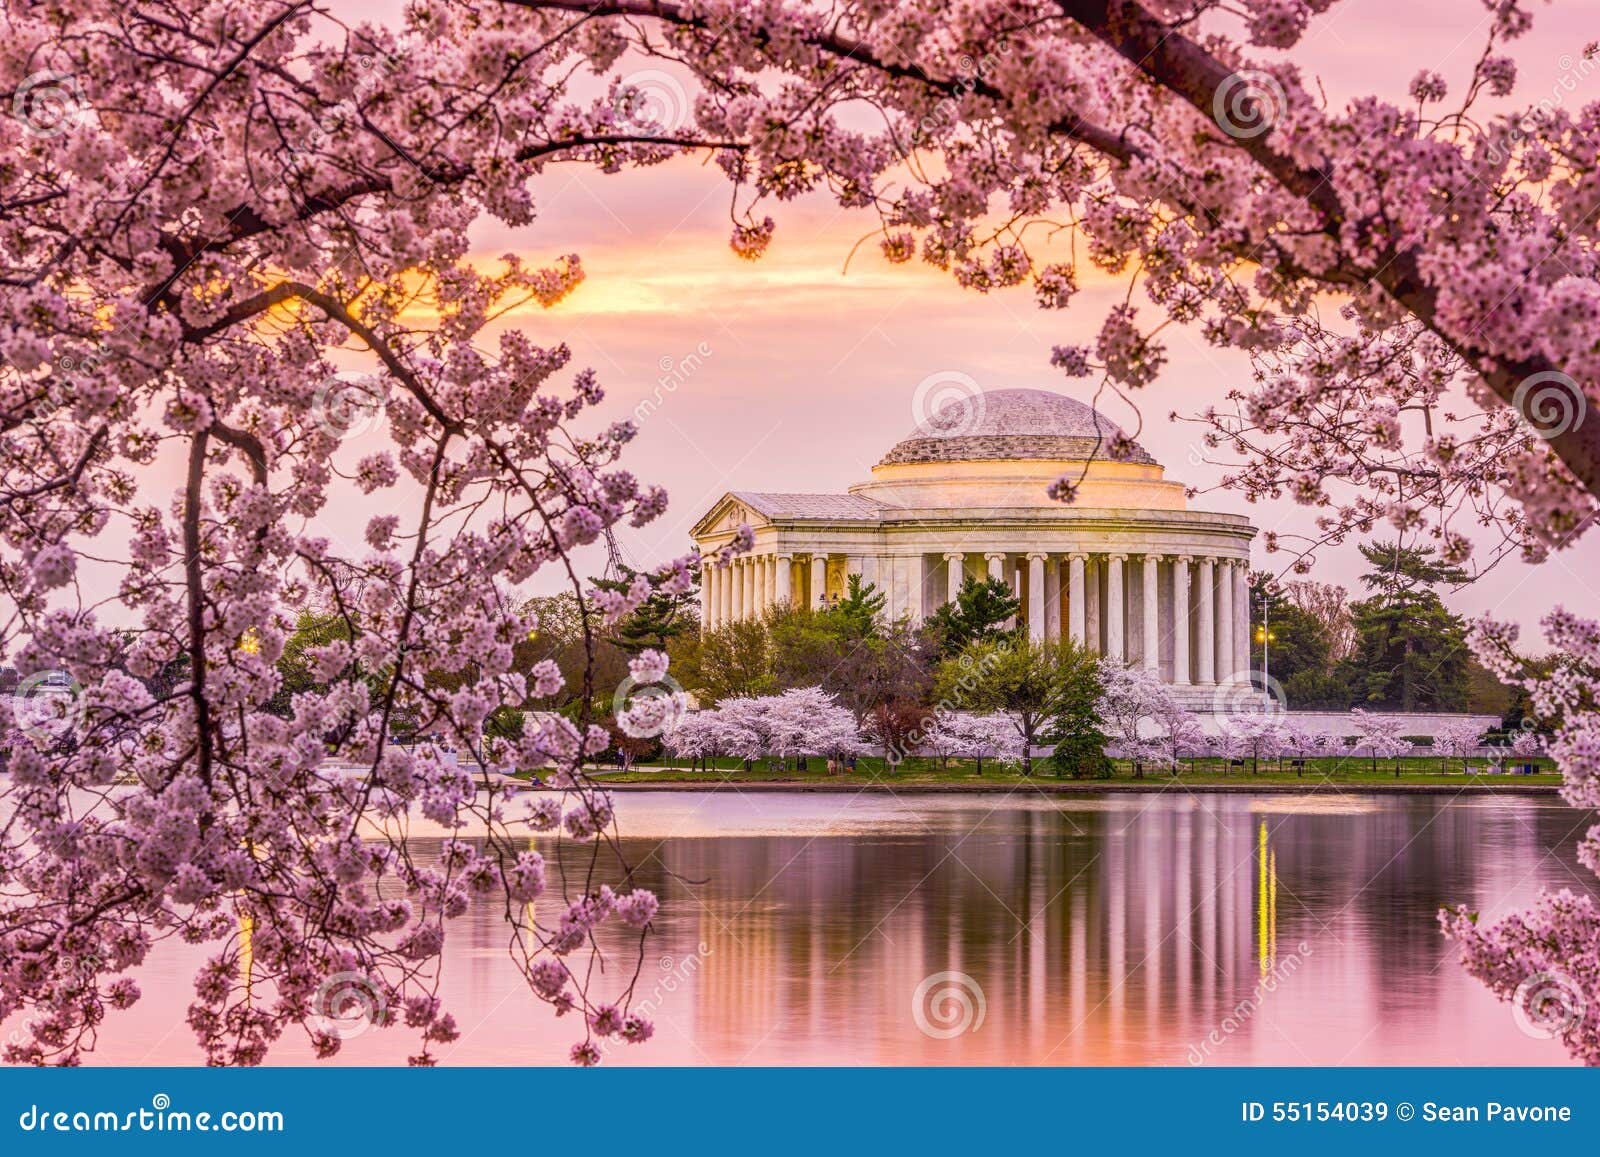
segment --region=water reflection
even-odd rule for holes
[[[658,1033],[650,1045],[611,1049],[607,1063],[748,1064],[1236,1064],[1565,1063],[1559,1043],[1524,1037],[1504,1007],[1461,973],[1434,922],[1440,905],[1463,901],[1492,919],[1548,885],[1587,888],[1593,879],[1575,865],[1574,842],[1589,820],[1553,800],[1410,798],[1301,801],[1224,796],[1025,801],[996,797],[654,796],[623,795],[618,807],[637,881],[662,895],[665,909],[643,963],[635,999],[652,1007]],[[579,1031],[527,997],[506,959],[506,928],[485,911],[453,927],[442,991],[464,1034],[441,1058],[447,1063],[560,1063]],[[144,973],[145,1001],[107,1024],[98,1062],[189,1063],[198,1059],[183,1019],[194,957],[174,946]],[[985,1016],[975,1031],[933,1037],[919,1029],[912,996],[937,972],[964,974],[981,990]],[[392,1031],[348,1041],[340,1063],[401,1063],[412,1042]],[[273,1060],[303,1063],[311,1054],[300,1042],[285,1042]]]

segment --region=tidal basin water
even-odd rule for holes
[[[661,894],[664,908],[647,948],[635,1000],[653,1005],[655,1040],[609,1050],[606,1064],[1049,1064],[1054,1065],[1567,1064],[1560,1042],[1526,1036],[1509,1010],[1462,972],[1435,924],[1439,906],[1463,902],[1492,920],[1549,887],[1591,891],[1595,880],[1575,862],[1575,842],[1593,819],[1552,797],[1344,796],[1310,799],[1262,795],[1052,797],[619,793],[620,825],[640,882]],[[507,929],[487,910],[453,924],[442,992],[463,1033],[439,1054],[444,1064],[560,1063],[580,1031],[529,996],[506,959]],[[132,1011],[110,1014],[91,1063],[188,1064],[200,1059],[184,1017],[195,960],[192,949],[164,946],[139,975],[146,996]],[[416,1042],[401,1028],[353,1037],[333,1063],[402,1064]],[[307,1062],[310,1050],[294,1036],[272,1054],[274,1063]]]

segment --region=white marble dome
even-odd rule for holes
[[[880,464],[952,461],[1025,460],[1080,461],[1108,457],[1111,443],[1124,435],[1119,426],[1087,404],[1062,394],[1038,389],[1003,389],[959,396],[944,403],[887,453]],[[1122,461],[1153,463],[1154,459],[1135,443]]]

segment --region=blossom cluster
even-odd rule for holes
[[[650,924],[658,901],[646,891],[562,896],[544,855],[620,858],[610,804],[582,772],[610,736],[583,708],[570,718],[540,710],[562,685],[554,664],[522,664],[517,647],[539,627],[520,589],[553,567],[603,621],[628,615],[652,589],[689,590],[700,562],[686,555],[623,592],[584,590],[571,554],[663,512],[667,496],[620,465],[634,425],[603,422],[603,385],[559,343],[538,344],[506,316],[556,304],[583,281],[580,257],[470,259],[474,222],[529,223],[537,176],[558,159],[613,169],[659,163],[683,143],[619,126],[617,109],[568,90],[567,74],[615,64],[615,44],[562,13],[420,0],[389,21],[346,22],[285,0],[229,0],[206,13],[170,0],[132,8],[75,0],[7,12],[0,131],[0,652],[30,690],[0,705],[0,1015],[23,1026],[4,1046],[8,1061],[73,1063],[139,991],[128,977],[165,940],[208,946],[186,1017],[209,1063],[256,1064],[289,1029],[304,1031],[321,1057],[341,1047],[340,1010],[358,1005],[373,1024],[415,1033],[424,1064],[459,1034],[437,994],[453,929],[473,909],[504,914],[532,995],[581,1012],[580,1049],[606,1034],[642,1042],[651,1028],[627,1010],[627,977],[579,964],[556,992],[540,985],[542,963],[596,951]],[[537,774],[548,786],[527,818],[507,804],[519,781]],[[510,712],[527,719],[512,739],[490,725]]]

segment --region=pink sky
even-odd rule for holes
[[[514,249],[534,259],[577,250],[584,258],[589,280],[552,312],[520,314],[515,321],[545,343],[568,342],[578,365],[593,365],[607,388],[606,417],[623,417],[657,391],[662,367],[706,348],[702,366],[647,419],[626,461],[642,478],[667,486],[673,505],[661,521],[621,539],[631,561],[644,566],[688,549],[687,530],[716,498],[729,489],[837,491],[866,477],[873,463],[914,425],[913,391],[926,376],[942,371],[965,372],[986,389],[1025,386],[1054,389],[1088,400],[1093,381],[1068,381],[1047,365],[1051,345],[1090,341],[1118,284],[1091,282],[1064,314],[1039,312],[1027,287],[983,297],[926,266],[889,266],[870,242],[843,268],[853,245],[872,230],[872,219],[817,198],[770,208],[780,227],[765,259],[742,262],[727,249],[729,187],[719,172],[687,159],[659,168],[607,177],[577,168],[550,170],[536,189],[539,219],[525,230],[484,229],[479,246],[486,257]],[[1399,95],[1419,68],[1439,70],[1459,93],[1481,49],[1485,8],[1475,0],[1430,0],[1426,3],[1353,0],[1316,19],[1309,39],[1296,54],[1337,105],[1362,92]],[[1199,461],[1195,426],[1167,421],[1170,411],[1194,413],[1248,375],[1242,356],[1209,347],[1192,332],[1168,329],[1170,363],[1160,381],[1137,396],[1144,423],[1139,439],[1181,482],[1214,485],[1220,471]],[[1591,536],[1539,569],[1510,560],[1452,600],[1464,612],[1491,610],[1529,625],[1556,603],[1599,612],[1600,536]],[[1529,103],[1555,93],[1568,105],[1600,97],[1600,75],[1574,73],[1583,45],[1597,33],[1578,7],[1538,8],[1535,32],[1511,46],[1522,70],[1516,95]],[[1198,497],[1195,506],[1249,514],[1260,528],[1292,533],[1310,528],[1308,511],[1291,503],[1251,506],[1229,492]],[[1355,587],[1361,559],[1351,545],[1322,552],[1314,577]],[[1138,420],[1126,405],[1111,399],[1105,411],[1130,428]],[[1258,550],[1254,565],[1282,567],[1289,559]],[[1564,75],[1577,84],[1571,93],[1559,89]]]

